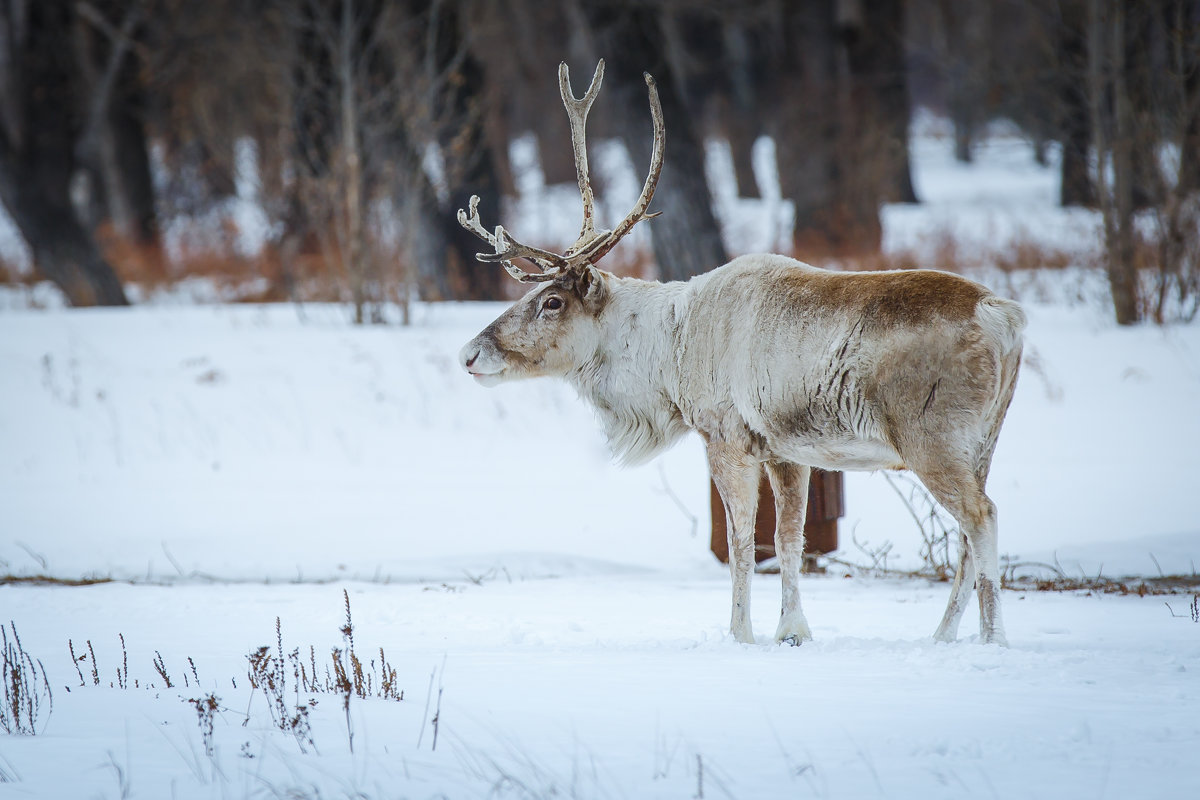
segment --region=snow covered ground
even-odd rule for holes
[[[412,328],[354,328],[342,308],[155,303],[124,310],[28,310],[9,294],[0,317],[0,574],[120,580],[90,587],[0,585],[0,623],[13,620],[26,650],[42,660],[56,695],[40,736],[0,736],[0,795],[22,797],[462,796],[696,797],[1188,796],[1200,790],[1194,759],[1200,740],[1200,626],[1189,618],[1190,595],[1161,598],[1005,592],[1009,649],[972,644],[973,610],[956,645],[929,642],[949,588],[920,581],[847,578],[841,569],[805,580],[805,603],[817,640],[798,649],[733,644],[726,635],[729,578],[708,552],[708,486],[700,444],[692,438],[645,468],[616,469],[590,411],[566,387],[547,381],[480,390],[456,366],[456,349],[503,308],[489,304],[417,306]],[[1199,561],[1200,325],[1119,329],[1111,322],[1102,276],[1078,268],[982,278],[1024,302],[1030,318],[1026,363],[988,486],[1000,509],[1000,551],[1022,561],[1057,562],[1071,576],[1193,574]],[[914,147],[921,206],[886,209],[887,247],[929,259],[946,233],[977,252],[1021,238],[1075,253],[1095,237],[1095,218],[1054,208],[1054,172],[1034,166],[1027,147],[1009,136],[992,139],[972,168],[952,162],[949,143],[927,134]],[[342,587],[350,592],[359,652],[387,651],[405,700],[352,700],[353,754],[340,698],[322,694],[311,716],[313,753],[273,727],[262,695],[251,701],[246,654],[274,641],[279,616],[285,650],[342,647]],[[881,475],[848,475],[842,556],[863,561],[853,542],[891,546],[888,566],[916,566],[921,539],[907,512]],[[788,214],[778,197],[752,203],[719,191],[720,215],[739,242],[767,248]],[[756,576],[754,622],[761,637],[773,631],[779,578]],[[209,757],[189,698],[221,697]],[[92,686],[90,657],[75,672],[67,642],[94,645],[101,685]],[[123,661],[119,634],[126,640],[131,688],[110,688]],[[151,663],[157,652],[177,685],[167,689]]]
[[[53,714],[39,737],[0,737],[0,771],[18,779],[0,788],[11,797],[122,797],[122,780],[133,797],[737,797],[1031,797],[1188,797],[1200,790],[1194,755],[1200,739],[1200,625],[1171,616],[1161,599],[1005,593],[1011,647],[932,644],[929,635],[941,612],[947,588],[918,582],[815,577],[805,582],[806,603],[816,640],[798,648],[735,645],[726,635],[728,580],[714,570],[680,577],[636,573],[524,581],[498,574],[477,584],[348,584],[359,649],[368,654],[381,645],[397,667],[403,702],[352,699],[353,754],[340,698],[322,694],[311,719],[315,751],[303,756],[292,737],[272,728],[261,693],[251,701],[244,654],[275,643],[274,618],[280,616],[285,651],[315,645],[318,661],[343,642],[337,631],[344,617],[340,585],[99,586],[77,589],[0,586],[0,605],[17,623],[25,647],[45,660],[56,694]],[[206,758],[195,710],[183,701],[212,691],[222,703],[214,725],[214,758]],[[89,661],[80,665],[89,686],[82,687],[66,652],[69,637],[78,651],[90,638],[101,670],[102,687],[92,687]],[[761,632],[772,629],[778,578],[758,576],[756,622]],[[166,690],[150,664],[157,650],[177,683],[194,662],[202,685]],[[122,662],[118,632],[126,637],[131,681],[157,682],[156,690],[107,688]],[[440,716],[437,749],[429,719]],[[1186,599],[1172,598],[1177,613],[1186,613]]]

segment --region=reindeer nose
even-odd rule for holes
[[[465,360],[465,367],[470,368],[475,362],[480,354],[480,350],[476,350],[470,357]]]

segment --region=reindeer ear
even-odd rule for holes
[[[575,290],[585,303],[595,303],[600,301],[604,295],[606,286],[599,269],[589,264],[583,267],[576,280]]]

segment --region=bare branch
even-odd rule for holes
[[[132,4],[127,10],[119,29],[114,28],[90,2],[80,2],[75,5],[78,14],[102,32],[111,42],[108,58],[98,79],[91,88],[92,99],[84,133],[81,138],[85,149],[95,147],[103,117],[110,101],[119,71],[127,53],[132,49],[144,58],[146,53],[132,38],[133,30],[141,21],[145,6],[140,2]]]
[[[151,50],[144,43],[136,41],[132,35],[134,27],[140,22],[146,9],[143,2],[135,2],[129,7],[119,28],[113,25],[92,3],[82,0],[75,5],[77,14],[88,22],[110,40],[112,48],[121,47],[123,52],[131,49],[142,61],[150,61],[152,57]]]

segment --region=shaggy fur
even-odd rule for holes
[[[749,592],[758,486],[764,468],[775,489],[779,511],[776,541],[783,574],[784,598],[776,639],[796,643],[811,637],[798,597],[809,467],[837,470],[912,469],[960,524],[963,536],[958,573],[936,639],[953,641],[973,583],[978,579],[981,641],[1003,643],[994,506],[983,492],[995,443],[1015,387],[1025,318],[1019,306],[960,276],[925,270],[867,273],[829,272],[775,254],[742,257],[690,281],[664,284],[619,278],[589,265],[566,270],[525,296],[462,349],[461,363],[482,384],[545,375],[564,377],[596,408],[615,455],[623,463],[640,463],[663,451],[691,428],[707,443],[710,468],[727,510],[734,594],[730,628],[738,641],[752,641]]]

